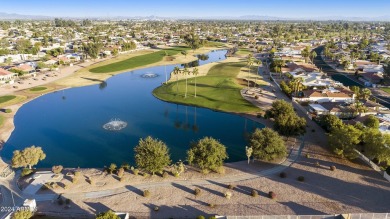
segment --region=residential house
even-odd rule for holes
[[[333,89],[325,89],[321,91],[319,90],[305,90],[302,92],[303,96],[299,98],[293,98],[296,100],[300,102],[318,103],[331,102],[341,102],[352,103],[354,102],[355,94],[351,94],[343,92],[339,90]]]
[[[303,71],[295,71],[288,73],[294,78],[302,78],[303,83],[302,83],[305,87],[309,88],[313,88],[315,89],[319,87],[320,87],[341,86],[342,84],[329,78],[324,74],[319,72],[312,72],[308,73]]]
[[[24,64],[21,64],[12,68],[13,69],[14,69],[23,73],[24,74],[32,74],[36,72],[35,69],[36,68],[31,65],[27,63],[22,63]]]
[[[384,78],[383,77],[383,73],[381,72],[366,72],[368,73],[363,73],[359,75],[363,76],[358,79],[363,82],[365,86],[370,87],[376,87],[376,85],[382,82]]]
[[[6,70],[2,68],[0,68],[0,84],[4,84],[8,82],[8,83],[12,84],[14,83],[14,79],[17,78],[17,73],[14,73]]]

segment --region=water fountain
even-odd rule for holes
[[[158,74],[147,72],[149,73],[142,74],[141,77],[144,78],[153,78],[158,77]]]
[[[127,122],[125,122],[119,119],[111,119],[109,122],[103,125],[103,128],[110,131],[118,131],[126,127],[127,126]]]

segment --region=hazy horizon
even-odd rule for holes
[[[213,0],[211,3],[205,0],[191,1],[181,1],[175,0],[167,2],[162,2],[157,0],[153,0],[138,2],[131,2],[123,0],[113,0],[109,1],[97,0],[85,0],[81,1],[73,0],[68,0],[66,3],[58,1],[38,0],[21,0],[17,1],[13,0],[3,0],[0,11],[4,13],[39,16],[62,17],[116,17],[121,16],[128,17],[147,16],[170,17],[193,17],[197,18],[208,17],[223,17],[258,16],[265,16],[295,19],[305,18],[338,17],[354,17],[373,18],[389,16],[390,1],[384,0],[363,1],[357,0],[349,0],[341,1],[331,0],[320,2],[305,0],[298,1],[288,0],[267,1],[261,0],[231,1],[233,0]]]

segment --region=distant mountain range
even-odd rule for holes
[[[87,19],[85,18],[96,20],[244,20],[275,21],[279,20],[284,21],[301,21],[299,20],[308,21],[312,20],[319,21],[333,21],[337,20],[350,21],[390,21],[390,15],[386,16],[370,17],[353,17],[333,16],[311,17],[290,18],[288,17],[263,16],[255,15],[248,15],[233,17],[235,16],[219,16],[197,17],[193,16],[183,17],[170,17],[148,16],[114,16],[106,17],[108,16],[94,17],[60,17],[37,15],[24,15],[12,13],[8,13],[0,12],[0,20],[53,20],[54,18],[73,19]]]

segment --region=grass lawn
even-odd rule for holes
[[[186,47],[173,47],[175,48],[164,49],[160,51],[155,52],[148,54],[143,55],[134,57],[121,61],[106,65],[90,69],[89,71],[93,73],[107,73],[126,70],[129,69],[138,67],[155,63],[161,61],[165,55],[165,51],[169,56],[175,55],[179,53],[184,50],[188,50],[190,48]]]
[[[5,120],[4,116],[0,115],[0,127],[2,127],[2,125],[3,125]]]
[[[152,93],[158,98],[165,101],[198,106],[226,112],[260,112],[260,109],[243,99],[240,93],[242,86],[237,83],[236,77],[240,71],[241,68],[245,66],[245,62],[231,62],[229,63],[221,63],[214,66],[209,70],[206,76],[196,77],[197,85],[197,98],[194,97],[195,85],[195,78],[188,79],[188,89],[187,98],[184,98],[185,90],[185,80],[178,81],[178,84],[174,81],[156,88]]]
[[[26,96],[18,95],[6,95],[4,96],[0,96],[0,107],[10,106],[11,105],[16,104],[23,101],[27,99],[27,97]]]
[[[252,54],[252,52],[245,48],[242,48],[238,49],[239,50],[235,53],[238,55],[249,55],[251,52]]]
[[[0,104],[1,104],[16,98],[16,96],[14,95],[7,95],[5,96],[0,96]]]
[[[390,88],[386,88],[388,87],[384,88],[379,88],[382,90],[390,94]]]
[[[35,88],[31,88],[30,91],[35,92],[40,91],[47,90],[47,87],[33,87]]]

